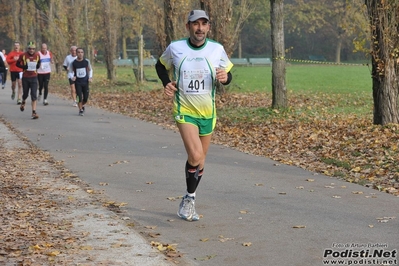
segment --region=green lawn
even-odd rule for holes
[[[293,64],[286,67],[286,79],[287,95],[290,102],[290,107],[296,109],[295,112],[315,112],[322,109],[332,113],[352,113],[361,115],[370,114],[372,106],[372,99],[371,76],[368,66],[356,65],[305,65]],[[137,85],[136,80],[131,67],[117,67],[116,74],[117,80],[111,83],[107,80],[105,66],[97,63],[94,67],[94,81],[91,88],[97,91],[135,91],[140,90],[144,91],[162,88],[162,85],[158,78],[154,67],[145,67],[144,72],[147,79],[153,81]],[[233,79],[232,83],[227,87],[227,92],[242,93],[265,93],[267,97],[271,99],[271,78],[272,80],[271,66],[259,66],[251,67],[237,66],[232,69]],[[54,82],[66,85],[64,72],[59,80]],[[293,103],[299,101],[300,98],[302,103]],[[263,106],[267,108],[271,106]]]
[[[288,91],[303,92],[336,93],[340,94],[371,92],[371,78],[369,66],[335,65],[294,65],[286,66],[286,86]],[[268,66],[263,67],[259,66],[251,67],[235,66],[232,70],[233,80],[229,88],[230,91],[237,92],[271,92],[272,67]],[[134,88],[136,81],[132,69],[128,67],[118,67],[116,71],[117,81],[117,85],[123,87],[127,85],[125,89]],[[104,65],[96,64],[94,71],[95,80],[100,81],[106,80],[106,73]],[[152,80],[158,80],[154,67],[145,67],[144,72],[147,79]],[[160,81],[156,82],[149,82],[143,87],[150,87],[159,88],[161,85]]]
[[[286,67],[286,84],[287,90],[291,90],[297,92],[305,91],[310,92],[341,93],[349,93],[371,91],[371,77],[369,68],[365,66],[327,65],[290,65]],[[232,68],[233,80],[231,90],[244,92],[261,91],[271,91],[272,67],[239,67]]]

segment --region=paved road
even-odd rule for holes
[[[40,148],[48,151],[58,160],[64,160],[67,167],[96,190],[103,190],[108,197],[116,201],[127,203],[126,214],[138,223],[137,230],[141,233],[160,234],[155,240],[164,243],[176,244],[186,260],[182,265],[299,265],[324,265],[323,261],[333,257],[323,258],[324,252],[333,252],[334,257],[341,258],[351,250],[354,257],[355,251],[368,250],[367,255],[386,250],[385,259],[398,260],[395,251],[399,249],[399,198],[357,185],[348,183],[322,175],[317,175],[292,166],[280,165],[271,160],[242,153],[223,146],[211,145],[204,174],[197,195],[196,209],[203,217],[200,221],[191,223],[179,219],[176,215],[179,200],[171,200],[183,194],[185,187],[184,174],[185,152],[178,134],[155,125],[95,108],[88,107],[84,117],[79,117],[77,108],[72,107],[69,101],[49,95],[49,106],[38,105],[39,120],[30,120],[30,100],[24,113],[20,112],[18,106],[10,100],[9,89],[0,92],[0,114]],[[364,265],[380,265],[379,260]],[[352,264],[362,265],[358,260]]]

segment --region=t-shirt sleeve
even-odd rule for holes
[[[68,67],[68,62],[67,58],[69,57],[65,57],[63,64],[63,66]]]
[[[230,71],[232,68],[234,64],[232,63],[228,57],[226,52],[225,52],[224,48],[222,48],[223,50],[221,55],[220,62],[219,66],[224,68],[227,71],[225,72],[230,72]]]
[[[172,51],[172,48],[170,44],[163,53],[159,59],[159,60],[165,67],[168,71],[172,66],[173,60],[171,49]]]

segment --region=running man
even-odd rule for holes
[[[63,66],[67,73],[68,78],[71,92],[71,96],[73,101],[73,105],[74,107],[78,106],[76,99],[76,91],[74,81],[72,81],[69,77],[70,65],[77,57],[76,51],[77,47],[75,46],[71,46],[70,49],[70,54],[66,56],[66,57],[63,63]]]
[[[28,42],[28,51],[21,55],[16,63],[17,67],[23,69],[22,81],[23,89],[22,102],[20,106],[20,110],[24,112],[26,100],[28,97],[30,92],[31,97],[32,115],[32,119],[38,119],[39,117],[36,112],[37,92],[38,79],[37,75],[37,71],[40,67],[40,58],[39,54],[35,51],[36,47],[34,42]]]
[[[42,49],[38,52],[40,57],[41,65],[39,69],[37,70],[39,86],[39,90],[38,101],[42,100],[41,99],[43,89],[44,87],[44,92],[43,103],[44,105],[48,105],[47,96],[48,98],[48,87],[50,79],[51,71],[51,64],[53,64],[53,56],[51,52],[47,50],[47,45],[46,43],[42,43],[41,48]]]
[[[207,38],[210,27],[209,17],[204,10],[194,10],[189,13],[186,28],[189,33],[189,38],[182,39],[171,43],[161,56],[156,65],[156,71],[164,86],[164,93],[168,96],[173,98],[174,103],[173,114],[187,153],[187,160],[185,164],[186,188],[186,193],[179,206],[178,217],[188,221],[196,221],[200,218],[195,209],[196,190],[203,175],[205,160],[216,123],[216,115],[215,98],[217,81],[227,86],[233,79],[230,71],[233,66],[221,44]],[[168,74],[168,69],[173,69],[175,80],[171,81]]]
[[[20,55],[24,53],[20,49],[20,43],[18,42],[14,42],[14,50],[12,51],[8,54],[6,59],[9,66],[10,74],[12,83],[11,87],[12,91],[11,99],[14,100],[15,98],[15,93],[16,85],[18,85],[17,105],[22,103],[21,96],[22,98],[22,69],[16,66],[16,63],[20,56]]]
[[[5,87],[6,82],[7,78],[8,66],[8,64],[6,60],[7,55],[6,54],[5,50],[4,49],[0,52],[0,56],[4,64],[4,70],[0,72],[0,73],[2,76],[2,89],[6,88]]]
[[[89,82],[92,82],[93,70],[89,60],[84,57],[84,52],[83,48],[77,48],[76,53],[77,51],[77,58],[72,62],[70,66],[69,79],[74,81],[75,85],[76,93],[79,99],[78,105],[79,109],[79,115],[83,117],[85,110],[85,106],[83,106],[87,103],[89,96]]]
[[[4,74],[5,72],[6,74],[6,67],[7,63],[6,62],[3,58],[2,54],[0,54],[0,77],[1,81],[3,84]],[[3,90],[4,89],[4,85],[2,84],[3,86]]]

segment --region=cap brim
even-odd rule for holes
[[[208,21],[210,20],[206,17],[202,16],[197,16],[199,17],[194,17],[189,19],[189,22],[193,22],[199,19],[206,19]]]

